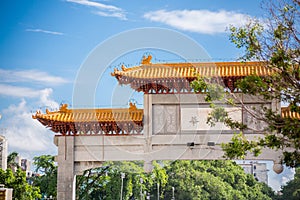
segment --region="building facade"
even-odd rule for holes
[[[257,180],[260,182],[262,182],[268,184],[268,172],[267,165],[268,164],[255,161],[252,161],[248,162],[244,162],[239,164],[244,170],[246,174],[252,174],[255,178]]]
[[[6,170],[7,168],[7,151],[8,143],[5,137],[1,135],[0,136],[0,165],[1,169]]]

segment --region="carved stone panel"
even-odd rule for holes
[[[153,105],[153,119],[152,117],[153,125],[153,134],[175,134],[178,132],[179,126],[178,128],[179,122],[179,118],[178,105]]]
[[[164,106],[162,105],[153,105],[153,115],[152,119],[153,123],[153,134],[163,133],[164,131]]]
[[[219,122],[214,125],[216,126],[210,126],[207,122],[207,121],[209,114],[212,110],[211,108],[205,107],[200,107],[196,105],[190,105],[192,106],[181,107],[181,130],[184,131],[194,131],[199,130],[204,131],[215,130],[213,131],[220,130],[230,130],[230,128],[226,127],[223,123]],[[231,118],[235,120],[240,121],[242,120],[242,113],[240,108],[225,108]]]

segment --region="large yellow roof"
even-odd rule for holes
[[[122,70],[115,69],[111,76],[122,77],[127,77],[133,79],[149,79],[184,78],[196,78],[197,76],[208,77],[243,77],[251,75],[266,76],[271,74],[273,72],[268,68],[266,67],[266,63],[262,62],[209,62],[187,63],[158,63],[152,64],[151,59],[146,62],[142,61],[142,65],[129,68],[122,66]]]
[[[42,114],[39,110],[35,115],[31,116],[35,119],[51,121],[68,122],[114,122],[143,121],[143,109],[138,109],[133,105],[131,104],[130,108],[106,109],[68,109],[66,104],[61,107],[59,111],[51,112],[47,110],[45,114]]]

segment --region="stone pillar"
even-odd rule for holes
[[[153,160],[151,155],[152,149],[152,106],[152,99],[151,94],[145,94],[144,97],[144,128],[143,135],[145,140],[144,145],[144,159],[143,157],[144,163],[144,169],[147,173],[151,172],[153,168],[152,161]]]
[[[57,184],[57,199],[62,200],[75,200],[74,196],[74,192],[75,188],[73,185],[75,177],[74,170],[74,143],[75,137],[73,136],[55,136],[55,142],[58,147],[58,152],[57,161],[58,165]]]

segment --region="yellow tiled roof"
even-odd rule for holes
[[[289,107],[282,107],[281,110],[281,116],[284,118],[288,118],[299,119],[300,121],[300,114],[296,112],[292,112]]]
[[[271,74],[273,72],[268,68],[267,68],[264,62],[224,62],[190,63],[158,63],[154,64],[150,63],[139,66],[128,68],[122,66],[122,70],[115,69],[111,76],[118,76],[131,78],[136,79],[153,79],[176,78],[196,78],[197,76],[208,77],[242,77],[251,75],[266,76]]]
[[[49,121],[53,121],[65,123],[88,122],[131,122],[129,121],[138,122],[143,122],[143,109],[136,109],[135,105],[131,104],[129,109],[124,108],[114,109],[67,109],[66,104],[61,107],[59,111],[51,112],[50,113],[47,109],[45,114],[40,113],[39,110],[35,115],[31,116],[35,119],[37,119]],[[291,118],[300,119],[300,114],[296,112],[291,112],[289,107],[282,107],[281,112],[282,117],[286,118],[290,117]]]
[[[59,111],[53,112],[49,112],[47,109],[45,114],[38,112],[32,116],[34,119],[38,119],[50,121],[69,122],[125,122],[134,121],[134,122],[143,120],[143,109],[137,109],[136,106],[131,104],[129,110],[128,108],[110,109],[68,109],[66,104],[64,104]]]

